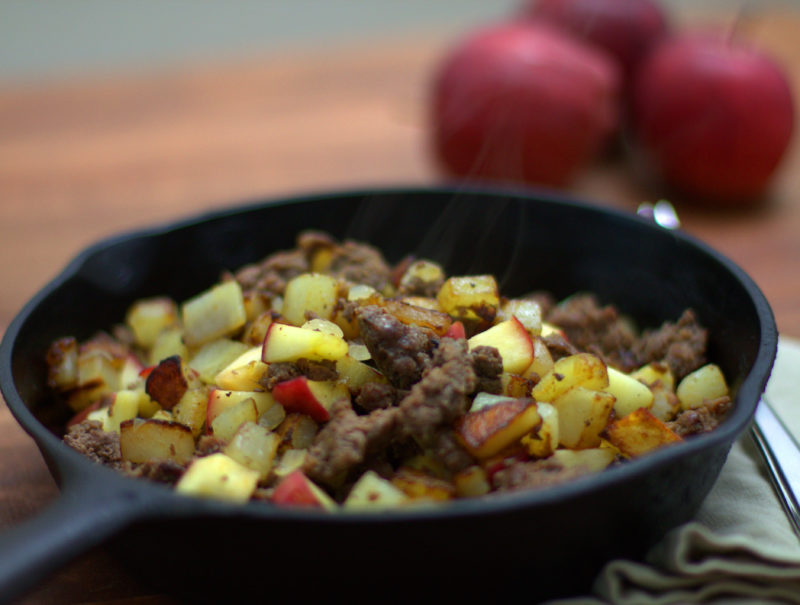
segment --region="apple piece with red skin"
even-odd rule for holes
[[[503,359],[503,371],[514,374],[521,374],[532,364],[534,357],[534,347],[532,337],[522,324],[515,316],[510,319],[497,324],[486,330],[475,335],[468,340],[470,351],[478,346],[491,346],[497,349]]]
[[[642,159],[642,169],[651,171],[667,185],[690,197],[717,205],[750,205],[760,200],[788,147],[795,121],[792,95],[786,74],[771,57],[735,37],[692,31],[667,40],[653,50],[642,65],[635,82],[632,99],[632,130],[636,150]]]
[[[283,406],[287,413],[299,413],[308,415],[317,422],[327,422],[330,418],[330,410],[336,402],[344,399],[349,400],[351,396],[346,384],[329,381],[313,381],[304,376],[300,376],[276,384],[273,389],[272,394],[277,401]]]
[[[71,426],[79,424],[85,420],[86,420],[90,413],[99,409],[102,403],[108,403],[108,399],[98,399],[72,416],[66,423],[66,427],[68,430]]]
[[[618,101],[620,80],[617,66],[610,57],[551,26],[519,22],[507,22],[482,28],[460,43],[443,62],[435,76],[432,93],[431,132],[433,150],[443,169],[452,176],[478,180],[511,181],[559,186],[567,183],[577,171],[594,158],[617,128],[619,115]]]
[[[663,7],[653,0],[526,0],[521,9],[521,18],[544,21],[557,27],[610,54],[617,61],[626,80],[634,74],[640,62],[653,46],[668,34],[670,27]]]
[[[276,487],[271,498],[272,502],[279,506],[318,508],[328,510],[336,508],[335,502],[317,486],[300,470],[295,470],[286,476]]]
[[[455,321],[448,329],[447,333],[444,336],[455,339],[466,339],[466,331],[464,325],[461,321]]]
[[[322,331],[273,322],[269,326],[263,342],[261,362],[267,363],[293,362],[301,358],[317,361],[326,360],[335,361],[348,354],[348,345],[344,338]]]

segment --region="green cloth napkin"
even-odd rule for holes
[[[566,605],[609,603],[625,605],[658,605],[692,603],[796,603],[800,604],[800,540],[795,534],[773,490],[765,466],[747,433],[733,447],[717,481],[693,521],[675,529],[649,551],[644,561],[615,560],[608,563],[595,580],[592,596],[550,602]],[[768,401],[800,442],[800,396],[797,369],[800,365],[800,341],[782,337],[779,342],[777,360],[766,391]]]

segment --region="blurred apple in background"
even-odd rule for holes
[[[433,91],[432,134],[434,152],[444,169],[451,175],[476,179],[502,180],[562,186],[597,153],[617,127],[619,76],[617,67],[608,56],[550,26],[518,22],[509,22],[490,26],[475,33],[453,49],[436,74]]]
[[[522,18],[547,22],[568,32],[579,39],[603,49],[617,60],[627,87],[627,83],[641,60],[645,57],[649,50],[667,34],[669,29],[667,17],[661,5],[653,0],[528,0],[522,3],[520,14]]]
[[[680,34],[660,44],[641,65],[633,90],[632,121],[635,149],[644,154],[645,164],[669,186],[699,199],[720,204],[743,204],[755,202],[766,187],[788,146],[793,128],[794,114],[792,97],[786,76],[771,58],[731,36],[692,32]]]

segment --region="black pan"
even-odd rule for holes
[[[748,426],[774,360],[778,335],[768,303],[753,281],[730,261],[687,235],[664,230],[637,217],[546,194],[472,190],[426,189],[355,192],[258,203],[104,241],[83,253],[21,310],[5,334],[0,351],[0,384],[11,411],[37,443],[63,494],[46,513],[0,536],[0,594],[6,601],[20,595],[73,557],[103,542],[146,582],[190,599],[274,598],[278,593],[302,601],[316,591],[324,597],[339,593],[347,600],[393,600],[407,593],[422,601],[435,590],[446,590],[450,597],[487,595],[494,601],[515,597],[529,602],[586,589],[604,561],[617,557],[639,557],[670,528],[691,519],[717,477],[732,444]],[[181,497],[160,486],[122,476],[93,463],[62,444],[53,425],[63,420],[52,406],[45,385],[44,351],[52,340],[70,333],[80,338],[120,321],[132,300],[161,293],[182,300],[213,284],[221,273],[293,245],[296,233],[311,227],[376,244],[392,262],[412,251],[443,263],[450,273],[494,273],[508,295],[546,288],[561,296],[588,289],[650,327],[675,318],[691,306],[711,332],[709,356],[721,366],[734,390],[734,408],[724,423],[715,431],[597,475],[552,488],[460,502],[433,510],[339,515],[273,508],[262,504],[235,506]]]

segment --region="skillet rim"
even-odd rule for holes
[[[610,216],[662,234],[662,228],[634,214],[552,190],[480,185],[428,186],[345,189],[252,199],[154,225],[123,232],[101,239],[80,251],[22,307],[6,329],[0,347],[0,388],[14,417],[40,448],[50,454],[59,470],[87,476],[89,482],[113,480],[122,491],[127,488],[143,496],[147,494],[167,499],[171,510],[149,510],[142,517],[150,518],[205,514],[217,516],[245,516],[263,520],[338,523],[369,523],[373,524],[492,515],[549,505],[626,483],[664,466],[672,460],[683,459],[725,444],[729,447],[747,428],[766,384],[777,351],[777,330],[769,303],[753,279],[735,263],[700,240],[682,231],[670,232],[670,236],[698,250],[726,270],[747,293],[753,305],[760,330],[758,350],[754,362],[739,385],[734,410],[714,431],[593,475],[582,477],[541,490],[521,490],[488,498],[471,498],[449,502],[443,506],[368,512],[325,512],[277,507],[251,501],[244,505],[180,496],[170,488],[126,476],[92,461],[68,447],[39,421],[21,398],[13,379],[12,356],[20,330],[34,310],[58,288],[76,276],[88,260],[98,253],[124,242],[160,236],[201,224],[246,214],[270,206],[280,206],[341,199],[406,195],[471,195],[515,198],[521,202],[573,207],[589,213]]]

